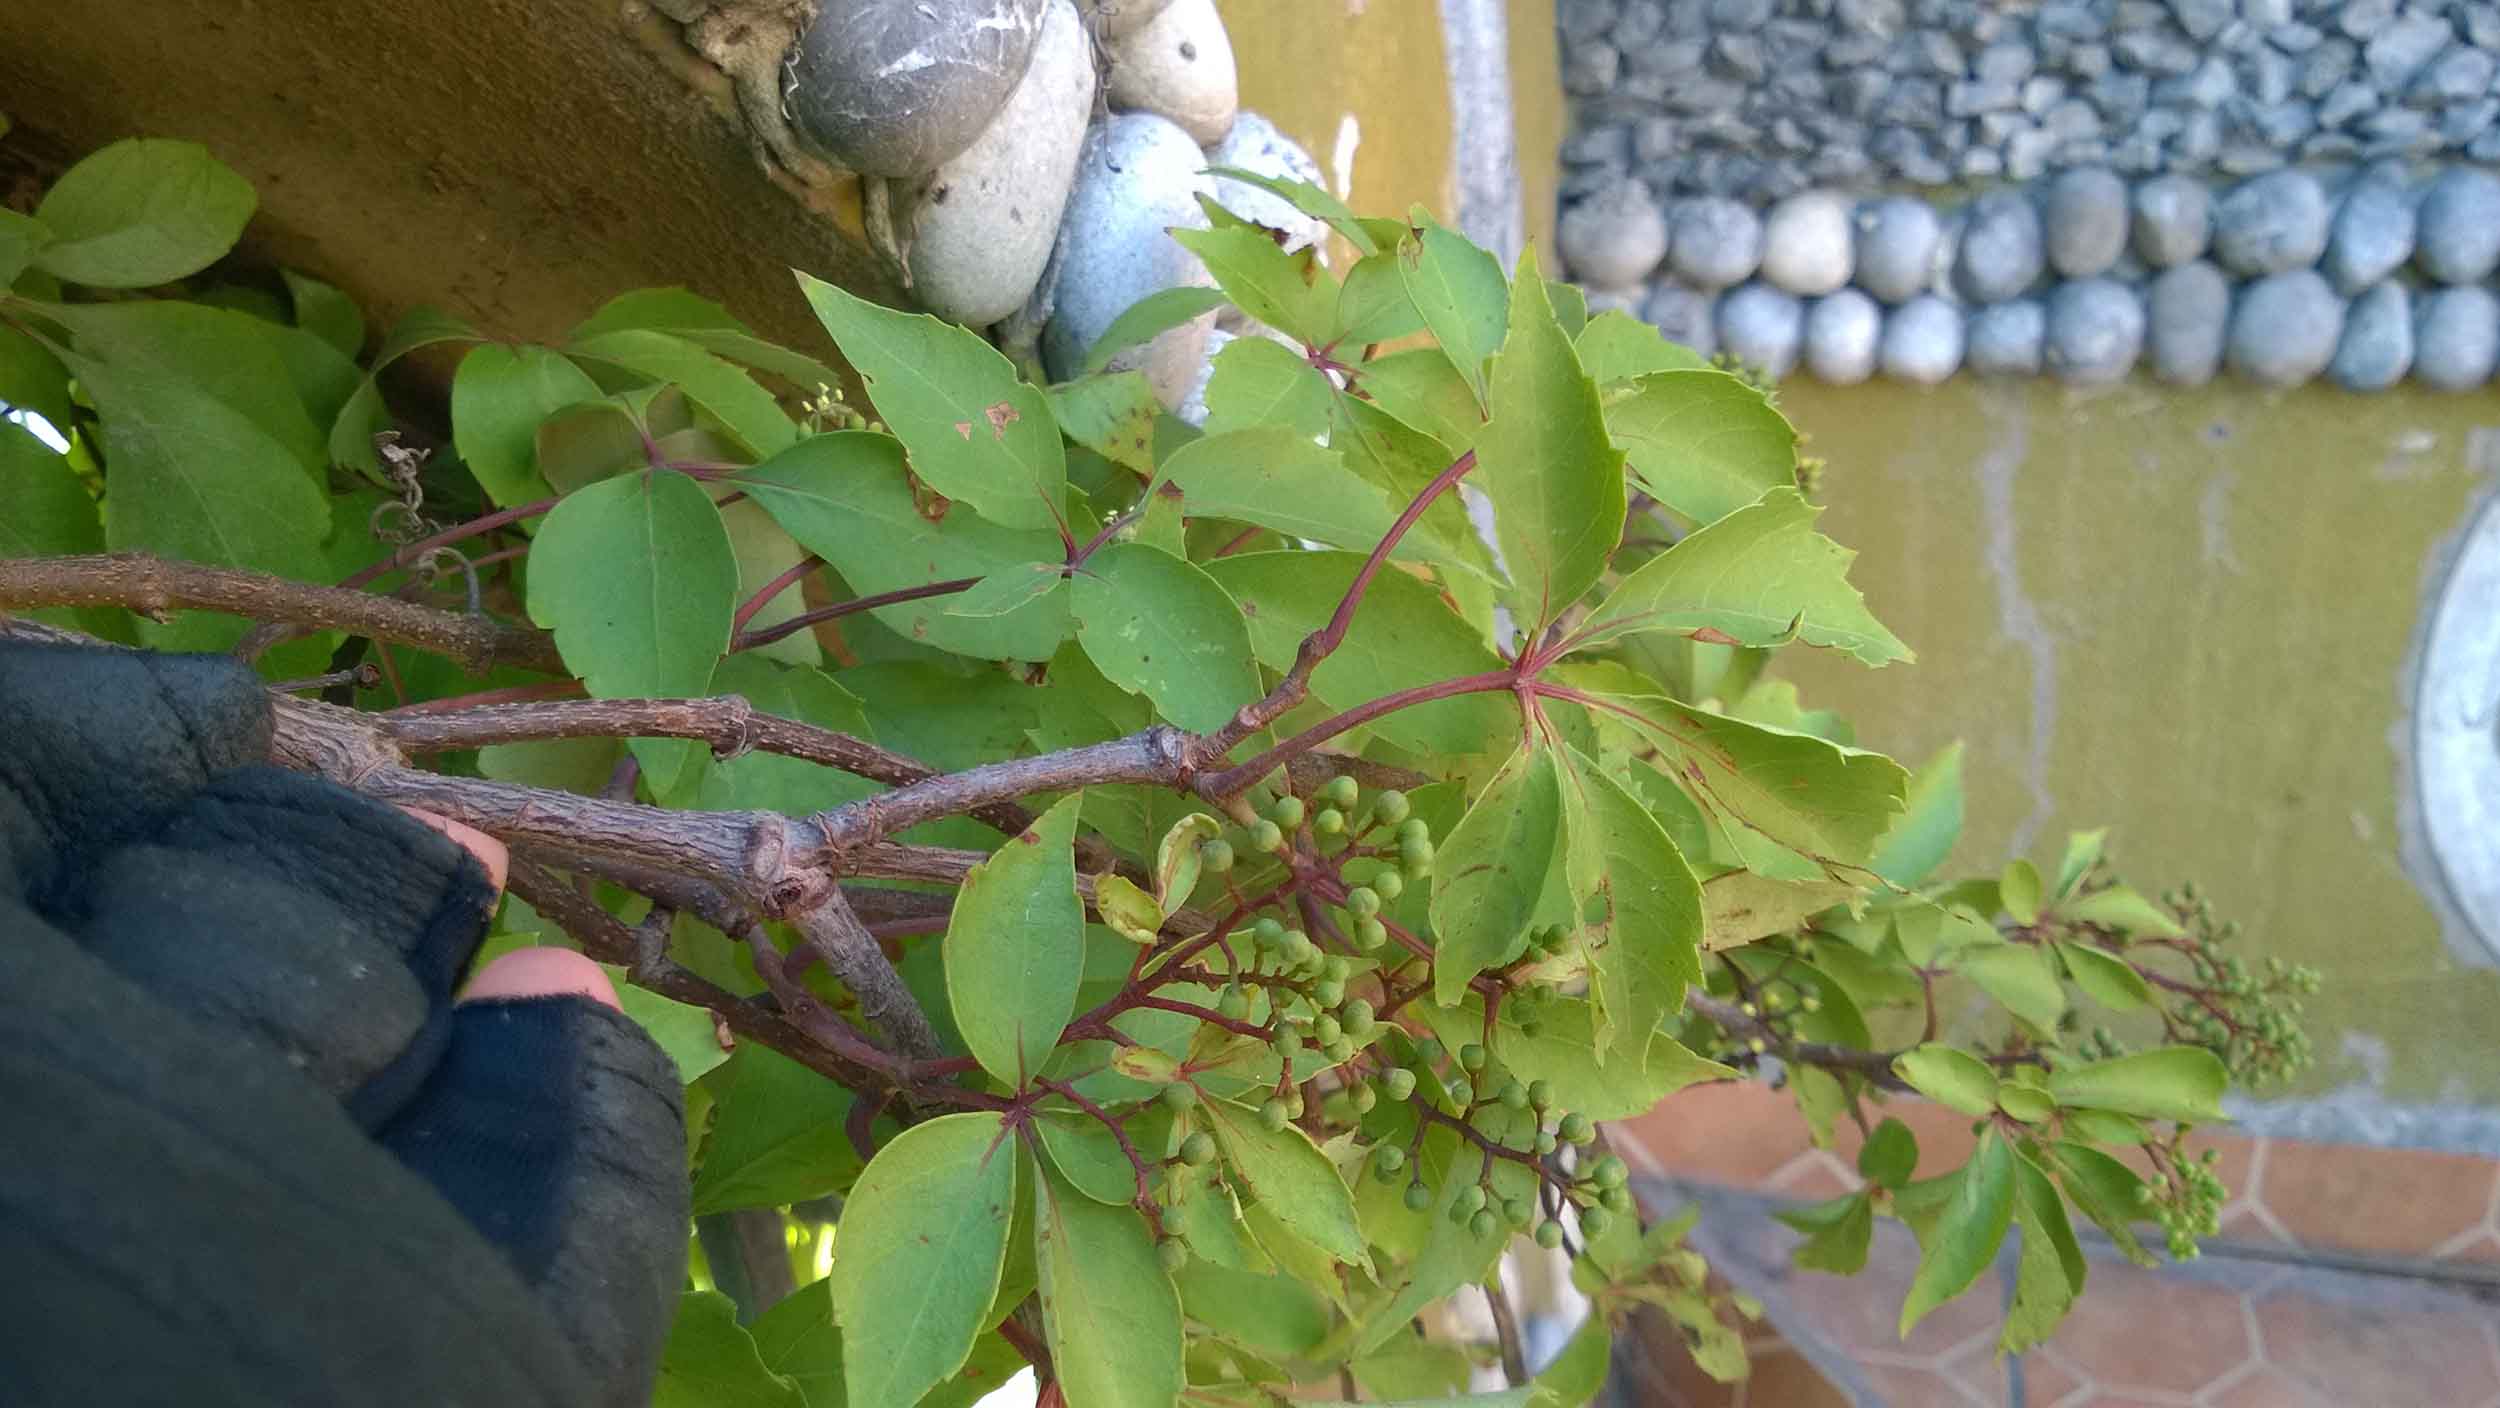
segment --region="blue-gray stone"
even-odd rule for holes
[[[2331,377],[2348,391],[2365,392],[2383,391],[2401,380],[2414,360],[2415,344],[2413,321],[2406,291],[2398,284],[2386,282],[2373,286],[2355,298],[2346,317],[2343,331],[2328,371]]]
[[[2324,278],[2313,270],[2301,269],[2262,278],[2244,288],[2232,313],[2226,351],[2229,364],[2236,373],[2259,384],[2280,387],[2296,386],[2319,375],[2331,361],[2342,333],[2344,307]]]
[[[1965,347],[1965,329],[1960,311],[1933,294],[1916,297],[1892,310],[1886,318],[1878,362],[1887,378],[1930,386],[1949,377],[1960,367]]]
[[[2047,307],[2046,363],[2062,379],[2078,385],[2102,385],[2122,380],[2132,368],[2142,348],[2146,326],[2145,312],[2132,289],[2110,278],[2086,278],[2060,284],[2050,296]]]
[[[2482,287],[2436,289],[2422,298],[2417,317],[2414,375],[2421,383],[2439,390],[2460,391],[2478,388],[2490,380],[2500,353],[2500,299]]]
[[[1078,376],[1094,341],[1137,300],[1169,287],[1210,285],[1215,281],[1199,258],[1169,237],[1172,226],[1205,227],[1207,220],[1197,197],[1213,193],[1202,150],[1179,125],[1153,113],[1118,114],[1088,134],[1063,221],[1054,311],[1041,339],[1045,367],[1055,379]],[[1179,405],[1204,361],[1204,346],[1215,315],[1211,312],[1113,358],[1113,370],[1140,369],[1168,407]]]
[[[2466,284],[2482,281],[2500,262],[2500,179],[2474,167],[2454,166],[2442,173],[2424,193],[2417,215],[2416,260],[2423,273],[2441,283]]]
[[[2399,182],[2376,177],[2358,180],[2345,196],[2332,225],[2322,268],[2340,292],[2350,295],[2387,277],[2412,256],[2416,226],[2415,208],[2409,194]]]
[[[1044,0],[850,0],[821,7],[789,58],[785,103],[797,134],[831,160],[852,171],[887,176],[915,176],[932,170],[964,150],[981,134],[1025,73],[1045,10]]]
[[[1785,375],[1795,366],[1803,341],[1804,307],[1797,298],[1765,283],[1751,282],[1729,291],[1720,301],[1716,320],[1720,350],[1775,379]]]
[[[1566,266],[1580,280],[1600,287],[1627,288],[1642,284],[1666,257],[1670,240],[1665,216],[1643,181],[1623,178],[1564,210],[1557,224],[1556,244]]]
[[[2447,20],[2424,14],[2408,14],[2382,29],[2374,30],[2364,40],[2363,59],[2375,82],[2386,92],[2400,92],[2451,41],[2454,31]]]
[[[1994,302],[2019,295],[2039,279],[2045,264],[2042,229],[2037,210],[2023,193],[1999,190],[1982,195],[1969,208],[1967,225],[1961,239],[1953,280],[1963,296],[1976,303]]]
[[[2116,174],[2104,168],[2075,168],[2060,173],[2049,182],[2042,213],[2047,261],[2056,272],[2068,278],[2088,278],[2108,271],[2126,247],[2129,231],[2130,204],[2128,188]]]
[[[1652,289],[1640,312],[1641,317],[1670,341],[1685,346],[1705,359],[1718,351],[1714,301],[1708,294],[1669,280],[1660,280]]]
[[[2316,179],[2302,170],[2278,171],[2244,182],[2215,205],[2213,238],[2216,255],[2225,266],[2245,275],[2264,275],[2287,271],[2314,263],[2326,246],[2331,214],[2324,191]]]
[[[1737,284],[1750,277],[1760,265],[1764,235],[1760,218],[1747,206],[1722,196],[1707,196],[1683,202],[1672,214],[1669,265],[1676,277],[1698,288],[1715,289]]]
[[[1926,289],[1933,280],[1942,230],[1942,222],[1930,203],[1903,195],[1881,199],[1863,208],[1858,215],[1856,278],[1859,285],[1885,303],[1900,303]]]
[[[2198,259],[2169,269],[2151,282],[2147,295],[2147,332],[2149,359],[2155,378],[2172,385],[2199,386],[2211,380],[2223,361],[2231,298],[2230,280],[2215,265]]]
[[[1804,332],[1804,362],[1808,373],[1828,384],[1847,385],[1865,381],[1875,370],[1883,323],[1883,311],[1872,297],[1851,287],[1815,300],[1807,311]]]
[[[1786,198],[1770,209],[1764,223],[1762,276],[1774,284],[1797,295],[1811,297],[1830,293],[1848,284],[1853,264],[1852,205],[1843,197],[1827,192],[1810,192]]]
[[[2048,314],[2040,302],[2030,299],[2016,299],[1989,305],[1972,313],[1967,330],[1966,362],[1971,371],[1982,376],[2035,376],[2042,370]]]
[[[2207,185],[2183,175],[2159,176],[2138,185],[2133,196],[2133,243],[2136,253],[2149,266],[2161,270],[2202,256],[2210,236],[2212,201]]]

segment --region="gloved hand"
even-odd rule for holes
[[[622,1014],[581,996],[452,1002],[496,899],[485,867],[441,832],[326,782],[265,766],[271,714],[259,680],[226,658],[0,644],[0,1400],[13,1405],[617,1405],[647,1401],[683,1275],[688,1212],[679,1081],[667,1057]]]

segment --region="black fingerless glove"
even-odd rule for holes
[[[252,672],[225,658],[0,644],[0,1404],[620,1405],[647,1401],[683,1275],[688,1212],[680,1086],[670,1061],[631,1021],[583,997],[452,1004],[452,988],[480,942],[495,899],[483,867],[439,832],[327,782],[267,767],[270,705]]]

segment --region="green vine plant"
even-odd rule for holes
[[[1677,1219],[1650,1222],[1605,1131],[1696,1083],[1776,1071],[1819,1142],[1858,1129],[1865,1192],[1793,1213],[1805,1266],[1856,1271],[1878,1215],[1908,1223],[1924,1249],[1900,1327],[1973,1286],[2019,1227],[2009,1351],[2045,1337],[2086,1282],[2073,1213],[2139,1261],[2147,1225],[2191,1256],[2222,1195],[2188,1140],[2226,1091],[2298,1068],[2300,970],[2248,971],[2200,897],[2159,904],[2118,880],[2091,832],[2056,867],[1939,880],[1962,823],[1958,749],[1911,773],[1766,671],[1778,649],[1824,650],[1884,668],[1912,655],[1868,610],[1798,480],[1798,438],[1768,393],[1520,263],[1514,271],[1428,216],[1364,218],[1307,184],[1259,182],[1332,226],[1343,271],[1212,204],[1183,241],[1218,284],[1151,296],[1106,333],[1085,376],[1041,386],[975,333],[797,280],[858,385],[680,288],[626,293],[553,345],[499,342],[440,312],[411,312],[371,352],[354,303],[311,277],[214,274],[254,208],[250,187],[194,145],[134,140],[95,153],[0,229],[0,400],[42,417],[68,449],[0,423],[0,600],[9,633],[243,653],[274,681],[279,760],[494,833],[515,858],[495,945],[571,944],[609,964],[686,1077],[698,1217],[764,1215],[808,1283],[767,1307],[723,1240],[702,1238],[661,1401],[962,1405],[1029,1363],[1046,1403],[1095,1408],[1443,1399],[1499,1360],[1512,1386],[1466,1403],[1582,1404],[1602,1385],[1614,1321],[1640,1305],[1664,1309],[1713,1375],[1742,1376],[1744,1299],[1712,1281]],[[1528,1245],[1567,1254],[1599,1313],[1533,1378],[1518,1348],[1420,1339],[1418,1319]],[[1123,361],[1220,301],[1258,325],[1215,358],[1202,428],[1176,420]],[[1959,1163],[1922,1150],[1884,1104],[1911,1091],[1969,1117],[1976,1139]]]

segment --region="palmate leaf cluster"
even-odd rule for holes
[[[976,334],[797,279],[877,419],[844,400],[838,373],[680,288],[624,294],[553,345],[505,342],[438,312],[411,312],[368,355],[362,314],[328,284],[205,278],[250,217],[251,191],[196,146],[133,141],[81,163],[28,215],[0,215],[0,396],[68,436],[68,454],[0,424],[0,551],[23,558],[127,550],[317,582],[369,579],[416,530],[498,517],[414,590],[544,628],[579,692],[601,699],[726,696],[956,772],[1174,727],[1199,740],[1249,716],[1257,725],[1180,786],[1094,785],[1026,797],[1031,824],[1012,835],[953,814],[892,839],[986,855],[923,919],[879,930],[942,1048],[905,1091],[845,1089],[764,1043],[723,1044],[709,1013],[638,992],[628,1002],[682,1066],[698,1214],[797,1206],[831,1227],[829,1271],[748,1325],[713,1291],[690,1290],[670,1351],[663,1402],[963,1404],[1037,1353],[1073,1405],[1257,1404],[1341,1375],[1378,1401],[1460,1394],[1486,1351],[1416,1340],[1409,1326],[1526,1239],[1567,1249],[1601,1313],[1538,1378],[1479,1403],[1583,1403],[1603,1380],[1611,1315],[1660,1307],[1714,1374],[1742,1374],[1741,1301],[1713,1288],[1674,1219],[1646,1225],[1599,1128],[1701,1082],[1777,1061],[1817,1139],[1859,1127],[1865,1192],[1794,1214],[1806,1266],[1858,1270],[1877,1215],[1908,1222],[1925,1253],[1901,1326],[1972,1286],[2011,1234],[2022,1246],[2007,1347],[2036,1342],[2084,1287],[2076,1211],[2136,1257],[2148,1219],[2190,1253],[2218,1191],[2180,1142],[2237,1075],[2280,1075],[2300,1054],[2284,1010],[2305,974],[2251,980],[2170,909],[2116,883],[2091,832],[2046,877],[2024,860],[1980,881],[1935,878],[1961,829],[1959,750],[1907,771],[1765,669],[1779,648],[1830,650],[1884,668],[1912,654],[1869,610],[1797,480],[1797,437],[1769,395],[1521,262],[1513,270],[1427,216],[1360,218],[1311,186],[1274,184],[1340,237],[1339,269],[1216,207],[1184,240],[1221,285],[1149,298],[1106,335],[1086,376],[1043,386]],[[445,759],[448,770],[677,808],[817,815],[882,786],[768,752],[721,758],[682,738],[508,743]],[[1215,358],[1203,428],[1176,421],[1118,354],[1222,301],[1255,323]],[[386,373],[411,355],[451,367],[448,436],[421,472],[377,457]],[[548,677],[380,651],[399,704],[531,691]],[[247,623],[77,607],[56,619],[110,640],[223,649]],[[736,994],[764,990],[748,950],[681,914],[670,955]],[[1877,1106],[1909,1089],[1970,1118],[1976,1141],[1942,1158]],[[273,679],[317,674],[364,650],[332,629],[264,654]],[[497,945],[565,938],[515,899]],[[601,899],[628,920],[648,902],[611,885]],[[2082,1032],[2093,1008],[2143,1039]],[[1934,1042],[1940,996],[1967,1042]]]

